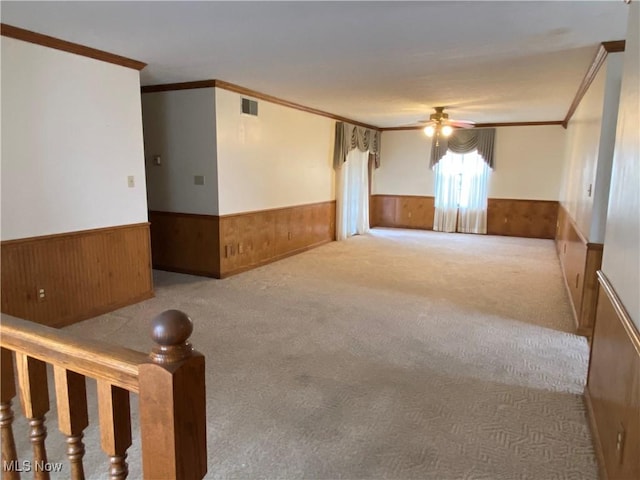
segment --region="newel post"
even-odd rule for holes
[[[144,479],[201,480],[207,472],[205,362],[204,356],[194,350],[188,340],[193,330],[191,319],[185,313],[175,310],[168,310],[157,316],[152,323],[152,337],[155,343],[150,355],[150,362],[139,366],[139,405]]]

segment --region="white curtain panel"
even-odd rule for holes
[[[369,202],[368,171],[369,151],[362,152],[356,148],[350,151],[337,172],[336,201],[336,240],[343,240],[352,235],[363,234],[369,231]]]
[[[464,173],[461,179],[461,192],[459,204],[459,208],[460,214],[458,228],[458,232],[468,233],[487,234],[487,211],[488,181],[491,169],[481,156],[476,153],[464,155]]]
[[[435,199],[434,230],[444,232],[456,232],[456,227],[458,210],[459,184],[459,177],[462,166],[462,156],[449,153],[437,163],[434,169],[436,181],[435,190]]]

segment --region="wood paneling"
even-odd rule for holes
[[[31,43],[87,57],[137,70],[142,70],[147,64],[136,60],[135,60],[75,43],[70,42],[17,27],[2,23],[0,26],[0,35]]]
[[[153,266],[158,269],[220,278],[220,266],[219,217],[211,215],[200,215],[168,212],[150,211],[149,216],[151,224],[151,243]]]
[[[566,210],[560,205],[557,225],[556,246],[567,291],[570,299],[576,325],[576,334],[587,336],[592,336],[598,292],[598,284],[596,274],[601,265],[603,249],[603,244],[588,242]]]
[[[0,243],[2,262],[1,280],[2,296],[2,312],[50,326],[63,326],[120,308],[153,296],[149,234],[149,225],[145,223],[7,241]],[[44,289],[44,297],[40,298],[39,289]]]
[[[434,204],[434,197],[424,196],[384,195],[374,195],[370,207],[374,212],[372,226],[392,227],[401,228],[411,228],[429,230],[433,230]]]
[[[220,272],[222,277],[238,273],[317,246],[335,239],[335,201],[230,215],[220,217]]]
[[[558,203],[554,201],[498,199],[488,199],[487,234],[540,238],[555,238]],[[434,197],[426,196],[374,195],[371,202],[372,216],[372,226],[376,226],[432,230],[435,210]]]
[[[600,284],[595,325],[585,397],[599,458],[603,461],[601,465],[602,477],[612,479],[640,479],[640,334],[606,277],[599,271]]]
[[[497,235],[551,239],[555,238],[558,208],[558,201],[507,199],[498,199],[488,198],[487,233],[491,235]]]
[[[602,42],[578,89],[562,123],[563,127],[567,128],[569,122],[583,98],[609,53],[623,52],[625,47],[625,42],[625,40]]]

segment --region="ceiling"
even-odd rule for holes
[[[601,42],[624,39],[628,6],[621,0],[602,1],[342,2],[2,2],[2,22],[145,62],[149,65],[141,72],[142,85],[213,79],[218,79],[380,127],[411,125],[427,117],[435,106],[446,105],[452,118],[471,120],[482,123],[562,120]]]

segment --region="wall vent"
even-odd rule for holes
[[[241,98],[241,113],[254,116],[258,116],[258,103],[256,100],[252,100],[247,98]]]

